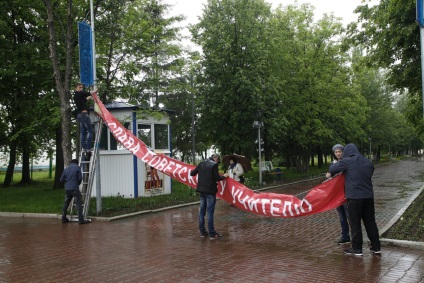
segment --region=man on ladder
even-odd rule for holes
[[[77,109],[77,119],[80,123],[80,145],[83,152],[92,152],[92,126],[88,111],[89,108],[87,102],[88,100],[92,99],[92,94],[98,91],[93,91],[89,92],[83,91],[83,84],[77,82],[76,86],[73,99]]]
[[[73,159],[70,164],[66,167],[61,176],[60,181],[65,183],[65,192],[66,190],[65,199],[62,215],[62,223],[67,223],[71,221],[66,217],[69,204],[70,204],[73,198],[76,204],[78,215],[78,220],[79,224],[86,224],[91,222],[91,221],[84,219],[82,208],[82,196],[79,187],[82,181],[82,175],[80,166],[78,164],[78,159]]]

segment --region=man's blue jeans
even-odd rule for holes
[[[344,203],[344,204],[336,208],[339,215],[340,222],[342,230],[342,240],[350,240],[349,228],[348,217],[348,212],[346,203]]]
[[[210,236],[215,236],[216,232],[214,228],[214,213],[216,202],[216,195],[214,194],[200,193],[200,199],[199,220],[199,228],[201,233],[202,233],[206,232],[205,227],[205,217],[207,211],[208,223],[208,231]]]
[[[92,148],[92,125],[88,113],[83,112],[78,114],[77,119],[80,123],[80,144],[82,148],[87,150]]]

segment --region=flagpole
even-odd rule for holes
[[[416,21],[418,22],[420,31],[420,41],[421,61],[421,69],[422,85],[422,89],[423,117],[424,115],[424,21],[423,0],[416,0]]]
[[[97,82],[96,73],[96,61],[95,42],[95,38],[94,15],[94,9],[93,0],[90,0],[90,9],[91,21],[92,43],[92,64],[93,86],[93,90],[97,91],[97,85],[96,80]],[[97,150],[97,158],[98,162],[96,162],[96,212],[99,213],[102,211],[101,187],[100,164],[100,157],[99,150]],[[102,124],[99,120],[98,127],[102,127],[103,123]],[[98,147],[97,143],[95,146]]]
[[[94,9],[93,0],[90,0],[90,6],[91,22],[92,40],[92,58],[93,66],[92,64],[93,84],[93,89],[95,90],[97,89],[96,82],[96,61],[95,42],[95,37],[94,18]]]

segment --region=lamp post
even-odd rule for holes
[[[259,120],[261,120],[262,111],[258,109],[256,115],[258,120],[253,122],[253,127],[254,127],[258,129],[258,141],[259,159],[259,183],[261,187],[262,185],[262,175],[261,156],[261,128],[263,127],[263,123]]]
[[[372,160],[372,156],[371,149],[372,148],[371,143],[371,139],[369,136],[369,159]]]
[[[196,164],[196,160],[195,141],[195,111],[194,96],[193,79],[193,75],[191,72],[190,81],[191,90],[192,106],[192,154],[193,164]]]

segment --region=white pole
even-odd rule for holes
[[[420,26],[420,40],[421,58],[421,65],[422,83],[422,90],[423,108],[423,116],[424,114],[424,27]]]
[[[96,59],[95,44],[95,40],[94,15],[94,11],[93,0],[90,0],[90,8],[91,20],[92,38],[92,57],[93,67],[92,71],[93,75],[93,88],[95,91],[96,87]]]
[[[94,13],[94,9],[93,0],[90,0],[90,9],[91,19],[92,41],[92,59],[93,65],[92,69],[93,79],[93,90],[97,90],[96,79],[96,61],[95,42]],[[100,158],[99,151],[98,149],[96,155],[97,153],[96,159],[97,157],[96,168],[96,210],[98,213],[102,211],[101,187],[100,164]],[[102,127],[102,124],[99,120],[98,127]],[[98,146],[100,145],[96,145],[94,146]]]
[[[259,123],[261,123],[259,120],[258,135],[259,152],[259,183],[261,187],[262,185],[262,175],[261,158],[261,132],[260,134],[261,130],[261,124]]]

